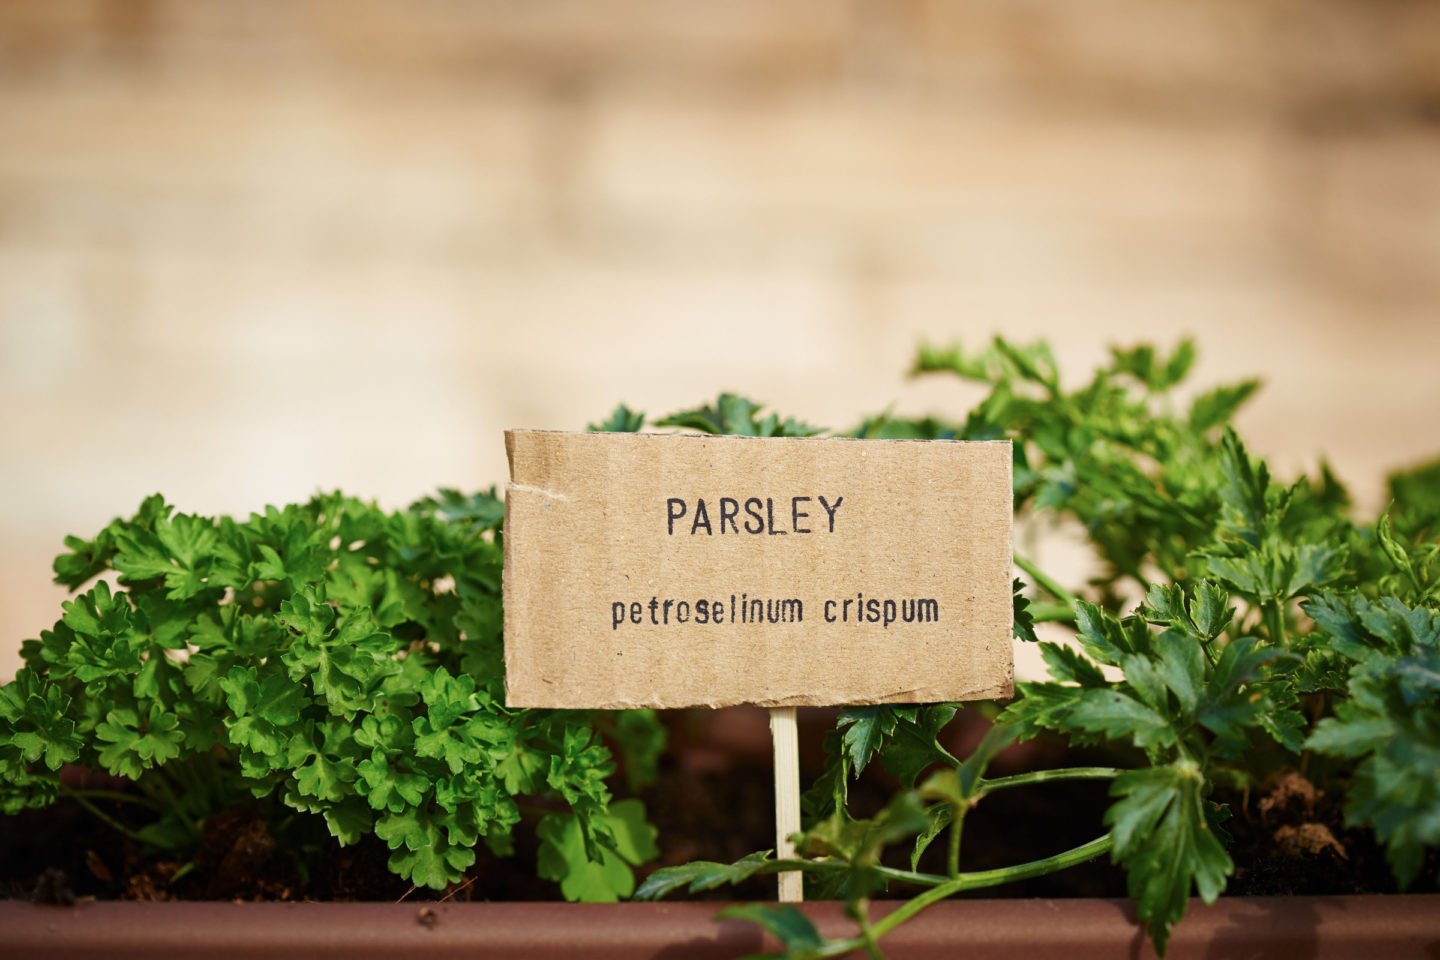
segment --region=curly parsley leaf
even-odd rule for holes
[[[148,711],[143,715],[132,709],[125,708],[108,711],[105,720],[95,727],[95,736],[106,744],[99,752],[99,760],[105,768],[115,775],[138,779],[146,769],[179,757],[185,734],[178,730],[179,720],[173,713],[165,712],[157,703],[152,703]]]
[[[446,811],[432,807],[409,808],[400,813],[382,815],[375,823],[375,832],[393,851],[388,862],[391,870],[413,881],[417,885],[439,890],[459,879],[475,861],[475,835],[447,815]]]
[[[9,766],[18,772],[23,765],[40,762],[50,771],[57,771],[65,764],[77,758],[84,744],[77,731],[77,724],[67,716],[72,700],[56,686],[45,683],[33,669],[22,668],[12,683],[0,688],[0,765],[5,765],[6,749],[13,751]]]

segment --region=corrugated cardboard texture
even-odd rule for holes
[[[1011,694],[1011,450],[1009,442],[879,441],[511,431],[506,434],[512,481],[507,487],[504,584],[507,702],[512,706],[600,708],[925,702],[1003,697]]]

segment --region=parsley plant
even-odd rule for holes
[[[1084,530],[1102,572],[1091,582],[1066,587],[1022,554],[1014,559],[1034,590],[1016,581],[1015,636],[1040,645],[1050,679],[1023,684],[978,749],[961,761],[939,743],[960,705],[870,706],[843,710],[828,743],[830,766],[807,796],[807,829],[796,838],[801,857],[776,861],[766,850],[729,865],[701,862],[656,871],[640,886],[639,897],[707,890],[763,873],[802,870],[817,895],[844,897],[857,928],[853,937],[828,940],[792,905],[749,905],[725,912],[768,928],[792,958],[840,956],[861,948],[878,957],[882,935],[940,898],[1062,869],[1107,854],[1125,870],[1136,911],[1161,953],[1193,894],[1216,900],[1234,871],[1224,824],[1231,811],[1219,800],[1286,768],[1303,767],[1345,800],[1348,822],[1375,831],[1402,887],[1416,880],[1440,836],[1440,464],[1392,478],[1390,517],[1357,525],[1346,492],[1328,470],[1284,484],[1244,447],[1229,421],[1258,385],[1250,380],[1204,392],[1183,406],[1173,396],[1196,358],[1188,341],[1167,356],[1149,347],[1113,351],[1109,363],[1078,389],[1066,389],[1049,348],[998,340],[980,353],[922,347],[915,373],[947,373],[987,385],[990,392],[962,421],[873,417],[853,433],[862,438],[1013,440],[1016,514],[1031,522],[1066,521]],[[1112,802],[1094,840],[1041,860],[996,870],[961,872],[963,825],[969,811],[995,793],[1065,779],[1109,780]],[[987,778],[988,763],[1010,742],[1053,730],[1074,744],[1134,747],[1144,762],[1132,768],[1080,767]],[[877,816],[858,819],[848,811],[848,783],[876,760],[897,776],[905,789]],[[870,896],[901,886],[923,891],[877,921],[869,920]],[[946,873],[918,873],[919,855],[944,836]],[[1064,625],[1075,643],[1040,642],[1036,622]],[[881,853],[898,842],[911,848],[909,870],[884,864]],[[714,419],[696,418],[688,426],[713,430]]]
[[[522,815],[539,806],[539,874],[558,882],[569,899],[614,900],[633,892],[633,867],[655,855],[654,835],[637,800],[613,802],[608,782],[617,769],[608,741],[622,748],[633,782],[652,776],[664,735],[652,711],[606,714],[505,708],[501,645],[501,503],[492,491],[469,496],[445,490],[396,513],[334,493],[239,520],[179,514],[158,496],[146,500],[132,519],[113,521],[93,539],[67,538],[68,551],[54,562],[57,581],[78,592],[54,627],[23,646],[24,668],[0,693],[0,812],[11,813],[67,795],[145,846],[183,852],[198,846],[207,816],[248,801],[263,804],[276,828],[296,814],[321,818],[336,842],[349,845],[370,831],[389,845],[389,869],[417,885],[442,890],[475,866],[477,843],[505,856]],[[59,770],[70,762],[130,779],[135,791],[97,791],[66,787]],[[136,815],[126,823],[101,809],[96,800],[124,802]]]

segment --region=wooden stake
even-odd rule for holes
[[[795,848],[788,837],[801,830],[798,740],[795,707],[770,709],[770,725],[773,743],[776,808],[776,856],[783,860],[795,857]],[[803,874],[797,870],[778,874],[778,897],[780,902],[801,902],[803,898]]]

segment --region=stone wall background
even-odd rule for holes
[[[962,410],[975,396],[959,384],[901,379],[917,341],[1047,336],[1079,374],[1113,343],[1198,337],[1201,383],[1261,373],[1269,385],[1242,421],[1256,448],[1299,470],[1324,451],[1370,509],[1378,505],[1382,471],[1440,450],[1440,5],[1428,0],[1096,0],[1079,6],[1034,0],[622,2],[0,0],[0,678],[14,671],[14,647],[59,615],[48,564],[65,532],[88,533],[158,489],[186,510],[241,512],[337,486],[396,506],[438,485],[483,486],[505,478],[500,430],[508,426],[578,428],[622,400],[658,414],[734,388],[815,422],[842,426],[877,408]]]

